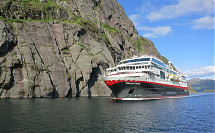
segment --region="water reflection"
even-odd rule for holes
[[[201,132],[214,132],[214,95],[202,95],[177,99],[148,100],[146,101],[112,101],[105,97],[95,98],[76,98],[40,99],[0,99],[0,132],[194,132],[192,131]]]

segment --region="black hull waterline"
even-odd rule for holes
[[[188,90],[187,88],[172,86],[171,84],[170,86],[157,84],[147,83],[129,82],[120,82],[110,85],[109,86],[109,87],[112,91],[112,93],[115,98],[115,99],[122,100],[122,98],[135,98],[150,99],[162,98],[178,96],[179,97],[184,96],[188,96],[189,94]]]

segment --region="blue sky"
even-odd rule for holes
[[[215,68],[214,61],[215,56],[214,53],[214,4],[215,0],[117,0],[124,8],[126,13],[133,22],[139,34],[140,35],[153,41],[160,54],[164,56],[168,59],[175,65],[177,69],[183,72],[187,75],[188,79],[193,78],[200,78],[204,79],[207,78],[214,79]]]

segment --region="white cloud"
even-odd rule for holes
[[[203,18],[193,20],[193,24],[192,28],[197,29],[215,29],[214,24],[214,22],[215,18],[213,17],[208,16],[204,17],[201,17]]]
[[[129,17],[137,28],[138,24],[139,26],[139,19],[140,15],[136,14],[133,14],[129,16]]]
[[[137,13],[135,14],[129,15],[129,17],[133,22],[135,26],[138,30],[144,32],[141,34],[145,37],[154,38],[165,36],[168,35],[172,33],[172,28],[169,26],[147,27],[148,23],[147,20],[151,22],[154,21],[170,19],[176,18],[180,18],[182,19],[177,19],[177,25],[181,25],[182,26],[186,25],[190,25],[191,28],[196,29],[214,29],[214,17],[210,17],[214,15],[214,2],[215,0],[175,0],[173,5],[173,3],[169,5],[161,5],[159,8],[157,5],[150,2],[144,2],[144,3],[141,7],[136,9]],[[193,18],[197,18],[199,17],[199,19],[192,20]],[[191,16],[188,18],[183,18],[186,16]],[[205,17],[200,18],[199,16],[203,16]]]
[[[138,27],[139,30],[143,30],[145,32],[149,32],[147,33],[146,33],[142,36],[147,37],[149,37],[154,38],[167,35],[171,33],[172,29],[171,27],[167,26],[165,26],[161,27],[161,26],[153,28],[154,27],[149,27],[145,26],[143,27]]]
[[[179,18],[178,17],[190,15],[195,14],[210,15],[214,13],[214,1],[210,0],[179,0],[177,4],[169,5],[164,6],[159,9],[153,11],[146,16],[147,19],[151,21],[155,21],[165,19]]]
[[[211,76],[215,75],[215,66],[206,66],[208,67],[203,67],[195,69],[185,71],[186,74],[188,78],[204,77]]]

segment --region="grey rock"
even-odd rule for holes
[[[17,42],[14,34],[13,33],[12,28],[6,23],[2,21],[0,21],[0,57],[3,57],[4,56],[13,49],[14,46],[16,46]]]

